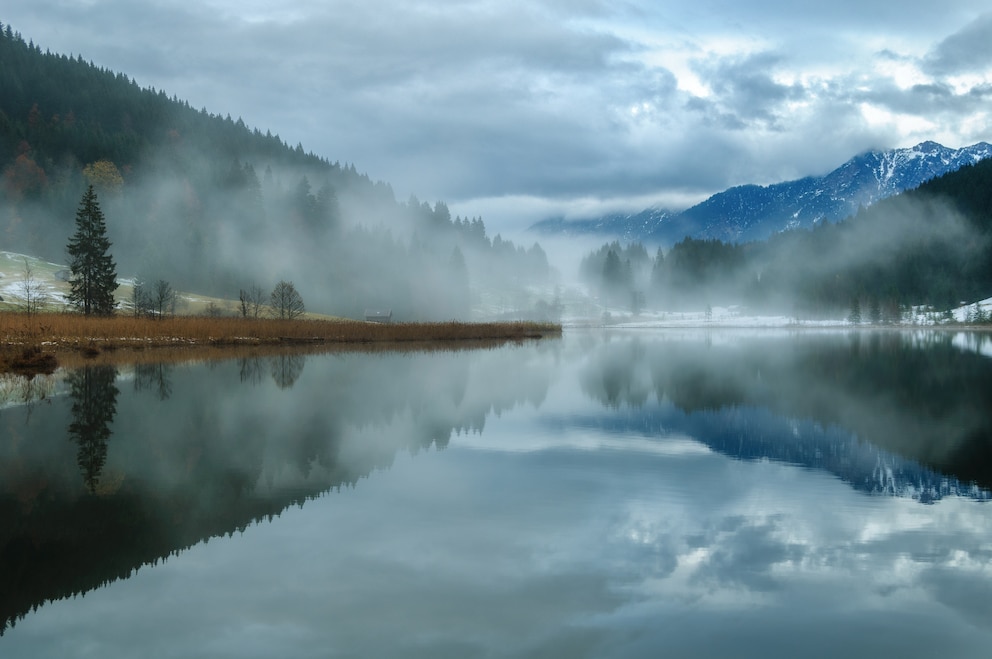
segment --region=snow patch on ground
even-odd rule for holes
[[[24,288],[30,283],[36,296],[42,297],[45,305],[56,304],[61,305],[67,303],[64,288],[53,274],[66,267],[60,264],[48,262],[32,257],[0,250],[0,295],[6,303],[16,304],[25,299],[27,292]],[[26,281],[24,263],[26,259],[32,271],[31,282]]]
[[[840,328],[871,327],[867,322],[856,326],[846,318],[809,320],[786,315],[757,315],[749,313],[744,307],[734,305],[726,307],[713,307],[707,311],[643,311],[635,315],[624,309],[606,309],[599,318],[588,314],[588,308],[579,313],[566,313],[561,320],[564,327],[669,328]],[[986,318],[985,322],[992,322],[992,297],[978,302],[963,305],[948,312],[939,312],[922,307],[915,307],[905,314],[899,327],[938,327],[950,324],[974,325]]]
[[[63,305],[68,302],[67,298],[64,292],[46,282],[36,280],[34,293],[41,303],[47,306],[52,304]],[[5,278],[0,280],[0,296],[6,302],[15,304],[26,298],[24,283],[20,281],[8,282]]]
[[[955,309],[939,312],[927,307],[913,307],[903,322],[909,324],[927,326],[942,325],[951,322],[970,325],[975,324],[986,324],[992,321],[992,297],[969,304],[965,303]]]
[[[761,316],[751,314],[741,307],[735,305],[727,307],[713,307],[709,310],[691,311],[643,311],[636,315],[620,310],[608,310],[598,319],[565,316],[561,321],[565,327],[603,326],[625,328],[783,328],[810,327],[847,327],[852,325],[844,319],[830,320],[804,320],[784,315]]]

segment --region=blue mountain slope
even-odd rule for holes
[[[868,206],[882,199],[916,187],[928,180],[992,156],[992,145],[984,142],[960,149],[950,149],[934,142],[925,142],[911,148],[868,152],[858,155],[825,176],[804,178],[768,186],[746,185],[731,188],[681,212],[652,207],[633,214],[615,214],[599,218],[573,221],[565,221],[559,218],[538,222],[531,229],[546,234],[595,234],[627,240],[663,244],[671,244],[687,236],[736,242],[763,239],[782,230],[811,226],[823,220],[838,221],[855,213],[860,206]]]

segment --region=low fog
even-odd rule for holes
[[[6,206],[8,246],[61,263],[83,186],[94,183],[105,217],[119,276],[149,282],[167,280],[175,290],[237,300],[240,291],[254,287],[267,294],[278,281],[292,281],[309,311],[361,319],[367,310],[392,311],[394,320],[598,319],[605,313],[702,311],[717,306],[804,318],[845,318],[857,307],[866,318],[875,307],[887,319],[897,319],[912,305],[944,309],[990,296],[992,276],[984,256],[989,245],[985,229],[948,197],[912,193],[886,200],[843,222],[781,233],[764,242],[736,244],[686,238],[673,245],[608,243],[591,236],[542,236],[539,244],[529,232],[491,236],[482,218],[455,216],[442,201],[397,200],[389,183],[375,181],[353,168],[273,144],[272,150],[222,157],[187,143],[181,135],[170,135],[167,143],[137,166],[123,170],[105,160],[83,171],[72,162],[49,174],[55,182],[43,198],[9,198]]]
[[[151,282],[167,280],[175,290],[237,300],[241,290],[256,286],[267,294],[278,281],[292,281],[309,311],[361,319],[366,310],[392,310],[394,320],[414,321],[493,318],[535,318],[552,303],[552,273],[542,249],[534,242],[525,247],[489,233],[482,218],[453,216],[443,201],[397,200],[389,184],[374,181],[351,166],[328,163],[299,149],[225,157],[191,146],[177,133],[157,152],[137,166],[121,171],[110,161],[100,161],[82,174],[72,162],[53,175],[63,178],[44,199],[9,199],[5,215],[11,217],[8,246],[56,262],[65,262],[65,246],[74,229],[75,210],[87,182],[94,184],[105,218],[119,277]]]
[[[716,306],[733,307],[758,315],[781,315],[799,318],[843,318],[860,313],[866,322],[870,312],[882,315],[883,320],[897,322],[911,306],[944,310],[992,296],[992,272],[987,257],[989,238],[981,213],[962,212],[960,199],[918,191],[890,198],[839,223],[823,221],[812,229],[782,232],[761,243],[726,243],[713,239],[684,239],[672,245],[648,245],[615,241],[587,250],[570,269],[605,308],[635,315],[642,311],[702,311]],[[549,250],[553,264],[560,255],[575,259],[575,255]]]

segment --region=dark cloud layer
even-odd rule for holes
[[[391,181],[399,195],[448,200],[457,213],[483,214],[495,226],[521,226],[550,209],[641,204],[651,199],[675,205],[740,183],[766,183],[827,171],[866,148],[906,146],[930,138],[955,147],[991,138],[987,101],[992,89],[992,16],[981,1],[963,0],[940,4],[842,1],[837,3],[623,2],[497,2],[490,0],[431,2],[295,2],[278,5],[217,0],[208,3],[40,0],[7,8],[0,18],[45,48],[79,55],[219,114],[228,114],[333,160],[352,162],[375,178]]]
[[[992,65],[992,11],[979,17],[959,31],[949,36],[937,45],[924,61],[925,68],[936,75],[942,75],[958,73],[986,73]]]

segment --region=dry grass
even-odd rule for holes
[[[9,372],[28,375],[41,374],[52,374],[58,366],[58,360],[52,353],[42,351],[39,346],[22,347],[18,350],[0,352],[0,372]]]
[[[48,353],[75,351],[87,357],[122,349],[207,346],[354,345],[510,341],[560,335],[561,325],[527,322],[485,323],[462,323],[458,322],[378,324],[358,321],[249,319],[224,317],[219,318],[180,316],[159,319],[127,316],[87,317],[70,313],[34,314],[0,312],[0,372],[12,370],[14,362],[29,349],[38,358],[35,349],[42,348]]]

